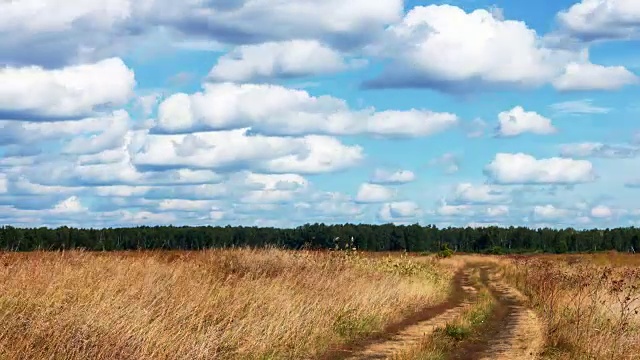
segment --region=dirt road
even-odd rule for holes
[[[540,321],[535,313],[526,306],[527,300],[520,292],[501,281],[495,268],[489,265],[470,265],[459,273],[455,281],[455,289],[451,298],[445,303],[424,313],[424,318],[411,320],[371,339],[331,353],[326,359],[345,359],[354,360],[377,359],[390,359],[409,350],[417,347],[439,327],[443,327],[457,317],[476,300],[477,289],[469,277],[475,268],[480,270],[482,284],[488,288],[495,299],[496,306],[479,339],[469,342],[462,342],[447,358],[451,359],[478,360],[519,360],[536,359],[542,350],[544,343],[543,329]]]

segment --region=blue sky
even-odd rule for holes
[[[166,0],[115,0],[66,4],[27,0],[0,3],[0,224],[23,226],[239,225],[296,226],[308,222],[430,224],[445,226],[613,227],[639,225],[640,161],[638,86],[640,82],[640,2],[629,0],[596,0],[540,2],[489,1],[313,0],[296,1],[258,0],[173,2]]]

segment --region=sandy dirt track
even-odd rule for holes
[[[481,335],[482,339],[471,344],[463,344],[447,357],[451,359],[514,360],[537,359],[544,346],[544,334],[542,325],[534,311],[527,307],[527,298],[519,292],[501,281],[495,269],[489,265],[473,265],[465,268],[456,276],[454,293],[448,301],[432,310],[429,318],[422,319],[408,322],[390,332],[340,351],[336,351],[323,359],[347,359],[351,360],[390,359],[397,355],[417,347],[439,327],[443,327],[457,317],[475,301],[477,290],[470,281],[470,274],[476,269],[480,270],[482,280],[496,300],[496,308]]]

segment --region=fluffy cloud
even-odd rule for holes
[[[40,67],[25,67],[21,68],[9,67],[0,68],[0,118],[22,120],[38,120],[80,118],[91,114],[98,109],[108,106],[119,106],[127,102],[132,95],[133,88],[135,84],[134,74],[120,59],[112,58],[94,64],[71,66],[58,70],[47,70]]]
[[[458,121],[457,115],[446,113],[436,113],[424,110],[396,111],[387,111],[377,112],[371,108],[352,112],[344,101],[330,96],[314,97],[305,91],[290,89],[281,86],[267,85],[222,83],[220,84],[206,84],[203,91],[192,95],[182,94],[175,94],[164,101],[159,108],[157,132],[176,133],[198,130],[221,130],[242,127],[250,127],[253,132],[269,135],[281,135],[328,134],[333,135],[366,134],[381,136],[392,136],[413,137],[431,135],[456,125]]]
[[[403,201],[399,202],[395,202],[389,203],[384,204],[378,213],[378,216],[381,221],[388,222],[401,222],[408,221],[414,219],[420,215],[421,211],[419,206],[415,202],[409,201]]]
[[[116,51],[118,43],[114,38],[125,38],[140,32],[144,11],[150,5],[150,1],[112,0],[76,3],[68,2],[46,2],[34,0],[0,2],[0,65],[43,65],[49,68],[103,56]]]
[[[499,136],[509,137],[516,136],[525,133],[530,133],[542,135],[552,134],[556,132],[556,128],[552,125],[551,120],[534,112],[527,112],[519,105],[508,111],[501,112],[498,116],[499,121],[498,132]]]
[[[380,185],[366,183],[361,185],[359,189],[356,197],[356,201],[363,203],[379,203],[386,202],[390,200],[394,197],[394,191],[384,186]]]
[[[363,205],[355,203],[349,196],[336,192],[319,192],[311,195],[308,201],[299,202],[295,204],[296,210],[301,211],[301,214],[310,217],[324,219],[331,222],[350,222],[361,217],[363,213],[364,209]],[[306,219],[300,219],[300,221],[306,221]]]
[[[86,212],[87,208],[83,206],[77,196],[72,196],[61,202],[55,205],[52,211],[56,213],[61,213],[65,214],[72,213],[77,213]]]
[[[533,210],[533,215],[534,219],[546,221],[551,220],[560,220],[565,218],[571,215],[573,213],[570,210],[556,207],[553,205],[546,205],[542,206],[535,206]]]
[[[136,105],[142,112],[143,116],[150,116],[153,112],[158,104],[162,96],[162,94],[158,92],[153,92],[148,94],[139,96],[136,100]]]
[[[486,215],[490,217],[496,218],[497,217],[501,217],[505,216],[509,214],[509,207],[504,205],[497,205],[499,206],[490,207],[486,209]]]
[[[522,21],[506,20],[497,12],[480,9],[467,13],[459,7],[448,5],[416,6],[407,13],[402,22],[388,27],[384,40],[367,48],[371,54],[384,58],[389,58],[393,61],[378,78],[365,82],[363,86],[372,88],[425,87],[455,93],[476,91],[482,89],[531,88],[551,83],[560,91],[581,90],[611,90],[637,82],[637,77],[622,67],[608,67],[592,64],[588,58],[588,52],[569,49],[563,41],[552,42],[553,36],[544,39]]]
[[[70,187],[51,185],[46,185],[35,183],[28,179],[24,175],[20,175],[16,178],[12,178],[10,182],[8,177],[5,177],[5,183],[13,195],[40,195],[63,194],[68,194],[78,189]]]
[[[379,220],[404,224],[421,218],[420,203],[393,200],[397,192],[384,186],[414,182],[417,176],[409,170],[378,169],[353,197],[336,192],[319,192],[311,181],[325,176],[303,176],[344,170],[363,163],[365,149],[355,144],[360,137],[334,138],[361,134],[375,138],[416,138],[438,133],[461,123],[456,115],[419,109],[387,110],[351,105],[339,98],[267,84],[238,84],[338,72],[355,66],[353,58],[365,55],[391,60],[382,77],[367,85],[375,87],[412,86],[429,87],[452,92],[500,88],[525,88],[550,84],[561,90],[615,89],[638,81],[635,75],[622,67],[605,67],[589,63],[588,53],[556,48],[522,22],[505,20],[500,10],[467,12],[452,6],[416,7],[403,17],[402,0],[304,1],[251,0],[177,3],[164,0],[108,0],[98,3],[58,4],[25,0],[0,3],[0,217],[4,223],[99,226],[178,224],[204,224],[295,225],[310,221],[338,222]],[[593,144],[570,148],[570,143],[562,151],[564,158],[537,159],[525,154],[498,154],[485,171],[493,182],[503,184],[566,185],[594,180],[592,163],[565,157],[625,157],[632,146]],[[140,44],[135,53],[126,51],[127,59],[151,55],[155,51],[206,51],[223,53],[199,92],[166,96],[157,89],[137,89],[134,73],[120,58],[133,40]],[[430,215],[448,220],[486,224],[505,220],[511,223],[521,214],[521,188],[547,189],[540,186],[513,187],[465,183],[457,186]],[[554,132],[549,120],[519,107],[503,113],[500,129],[504,136]],[[554,214],[570,213],[565,219],[613,218],[619,210],[591,205],[579,210],[539,206],[538,217],[551,221]],[[554,110],[567,113],[603,113],[607,110],[584,102],[559,104]],[[452,173],[459,168],[459,158],[452,152],[431,162]],[[482,136],[487,124],[479,119],[469,122],[468,136]],[[539,204],[553,203],[555,199],[535,199]],[[339,184],[347,174],[334,174]],[[169,82],[165,84],[184,87],[186,83]],[[623,3],[600,0],[616,7]]]
[[[259,43],[267,41],[289,40],[293,34],[297,39],[318,39],[340,48],[349,48],[364,43],[381,32],[385,26],[399,20],[403,11],[403,0],[382,0],[374,2],[363,0],[355,0],[347,2],[339,0],[288,2],[276,0],[252,0],[213,2],[193,2],[187,5],[164,0],[160,1],[159,5],[154,14],[158,23],[175,27],[184,33],[205,36],[226,43],[242,44]],[[331,16],[319,16],[319,14],[331,14]]]
[[[469,216],[474,214],[474,211],[472,207],[468,205],[450,205],[444,200],[436,210],[436,214],[445,217]]]
[[[586,41],[598,40],[625,39],[638,38],[640,35],[640,3],[633,0],[584,0],[572,6],[567,10],[563,11],[558,14],[558,19],[563,29],[572,35]]]
[[[544,159],[537,159],[530,155],[522,153],[513,154],[505,153],[499,153],[491,163],[485,167],[485,173],[495,182],[501,184],[574,184],[590,182],[596,179],[592,163],[585,160],[576,160],[568,158],[561,158],[557,157]]]
[[[611,218],[613,215],[613,210],[606,206],[600,205],[591,209],[591,217],[596,218],[602,219],[605,218]]]
[[[461,183],[456,186],[454,193],[450,200],[453,204],[476,204],[474,205],[483,204],[498,204],[511,202],[510,195],[492,185],[474,185],[470,183]]]
[[[77,154],[92,154],[99,153],[103,151],[123,146],[126,141],[126,136],[130,129],[130,122],[129,115],[126,111],[120,110],[108,116],[98,119],[104,127],[101,131],[96,134],[91,131],[87,131],[81,136],[72,138],[65,147],[63,152]]]
[[[629,145],[613,145],[594,142],[586,142],[582,143],[565,144],[561,146],[561,155],[565,157],[574,157],[587,158],[591,157],[608,158],[629,158],[636,157],[640,152],[640,147]]]
[[[35,122],[16,120],[0,120],[0,145],[22,145],[46,142],[56,140],[62,140],[69,146],[75,147],[81,143],[94,149],[107,148],[111,145],[116,146],[124,135],[122,130],[127,130],[130,125],[128,112],[121,110],[117,110],[113,112],[94,117],[77,120],[46,122]],[[80,153],[87,152],[85,148]],[[72,146],[71,143],[78,144]],[[82,137],[86,135],[88,138]]]
[[[35,64],[53,67],[107,57],[113,54],[122,53],[137,41],[143,43],[155,51],[162,50],[153,48],[154,44],[172,42],[189,47],[210,50],[212,44],[219,50],[221,43],[234,44],[257,44],[269,41],[290,40],[292,33],[299,39],[323,41],[341,49],[349,49],[369,42],[380,34],[385,26],[399,20],[403,11],[403,0],[381,0],[374,3],[364,0],[345,2],[336,0],[284,3],[277,0],[250,0],[214,2],[195,1],[180,4],[167,0],[110,0],[98,2],[87,2],[79,5],[68,3],[63,4],[42,2],[34,0],[0,2],[0,64]],[[318,14],[334,14],[331,16],[318,16]]]
[[[388,185],[397,184],[403,184],[415,181],[416,177],[412,171],[406,170],[390,171],[383,169],[376,169],[371,179],[371,183],[378,184]]]
[[[563,74],[553,81],[553,86],[560,91],[579,91],[602,90],[616,90],[628,85],[638,84],[640,78],[622,66],[607,67],[590,63],[580,63],[574,62],[567,65]]]
[[[209,73],[209,79],[217,81],[224,81],[243,82],[259,80],[267,80],[277,78],[289,78],[337,72],[346,69],[347,65],[339,53],[315,40],[291,40],[280,42],[270,42],[257,45],[249,45],[241,46],[219,58],[217,63]]]
[[[372,50],[376,55],[390,57],[396,62],[387,68],[381,77],[364,85],[371,87],[431,87],[446,91],[469,91],[485,85],[495,86],[524,87],[541,85],[558,76],[568,62],[579,55],[571,51],[544,47],[538,35],[523,22],[502,19],[485,10],[478,10],[468,13],[458,7],[447,5],[431,5],[426,7],[418,6],[408,12],[401,23],[390,26],[387,31],[386,42]]]
[[[364,157],[361,146],[345,146],[334,138],[319,136],[308,136],[301,138],[255,136],[247,136],[247,129],[217,132],[203,132],[186,135],[150,135],[145,138],[143,147],[134,156],[134,163],[145,168],[167,169],[174,168],[213,169],[230,171],[249,168],[276,173],[320,173],[340,170],[356,165]]]
[[[249,173],[246,178],[245,183],[248,187],[252,188],[244,193],[241,198],[241,202],[262,204],[269,203],[279,203],[294,201],[295,196],[301,194],[308,188],[309,184],[305,178],[296,174],[261,174]]]

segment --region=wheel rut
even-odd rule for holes
[[[489,266],[482,266],[481,271],[481,278],[497,301],[491,318],[482,333],[481,338],[469,343],[463,344],[453,353],[449,355],[449,359],[464,360],[524,360],[537,359],[544,348],[544,334],[542,324],[535,312],[527,307],[527,298],[514,288],[507,285],[500,280],[495,269]]]
[[[437,328],[445,325],[460,315],[465,308],[471,306],[474,296],[477,292],[476,288],[472,286],[470,279],[472,268],[468,267],[458,272],[455,278],[454,290],[448,301],[435,307],[426,309],[416,316],[388,328],[383,333],[364,341],[352,344],[346,348],[332,351],[321,359],[340,359],[359,360],[388,359],[406,350],[419,345],[425,337],[433,333]]]
[[[491,271],[489,275],[489,287],[501,304],[507,307],[507,315],[504,320],[503,325],[497,337],[491,340],[488,348],[479,359],[525,360],[538,358],[544,347],[544,333],[541,321],[534,311],[527,306],[527,298],[514,288],[507,285],[499,280],[495,272]]]
[[[492,265],[482,265],[480,266],[467,266],[456,275],[454,282],[454,291],[445,303],[426,309],[412,317],[387,327],[384,331],[369,338],[331,351],[319,358],[323,360],[347,359],[352,360],[390,359],[417,347],[438,329],[453,321],[475,302],[478,290],[472,283],[470,279],[474,269],[480,268],[480,279],[495,299],[496,305],[489,320],[479,329],[480,337],[460,342],[452,352],[445,357],[452,360],[529,360],[538,358],[544,347],[544,333],[542,324],[536,313],[527,306],[527,298],[513,287],[509,286],[500,279],[496,268]]]

